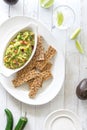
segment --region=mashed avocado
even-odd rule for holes
[[[4,64],[7,68],[14,69],[20,68],[22,66],[27,62],[32,53],[34,46],[34,33],[31,31],[26,31],[22,32],[19,32],[16,36],[9,44],[5,51],[4,58]]]

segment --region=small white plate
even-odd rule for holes
[[[78,116],[77,118],[76,113],[75,115],[72,111],[68,110],[57,110],[48,115],[45,121],[44,125],[44,129],[42,130],[82,130],[82,128],[79,121]]]
[[[26,104],[35,105],[41,105],[47,103],[53,99],[59,92],[63,84],[65,73],[65,66],[64,57],[62,52],[59,47],[60,46],[53,36],[51,32],[40,22],[34,19],[26,17],[20,16],[9,19],[0,26],[0,43],[2,43],[3,39],[5,39],[7,35],[8,35],[17,29],[19,29],[24,26],[27,25],[28,25],[29,22],[35,22],[38,26],[38,33],[43,36],[48,44],[53,46],[57,50],[57,54],[55,58],[54,58],[52,62],[53,62],[52,73],[54,78],[51,80],[44,83],[42,88],[40,90],[35,99],[30,99],[28,95],[29,91],[28,87],[27,85],[23,85],[17,88],[14,88],[13,83],[12,85],[12,80],[15,76],[15,74],[9,77],[10,78],[5,77],[2,75],[0,75],[0,81],[4,88],[14,97],[20,101],[26,103]]]

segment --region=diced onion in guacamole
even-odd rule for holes
[[[25,31],[23,32],[19,32],[13,40],[11,41],[10,42],[8,46],[5,51],[4,58],[4,64],[7,68],[14,69],[20,68],[22,66],[27,62],[32,53],[34,46],[34,33],[31,31]]]

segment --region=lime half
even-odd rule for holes
[[[52,6],[54,2],[54,0],[40,0],[40,5],[44,8],[48,8]]]
[[[81,28],[79,28],[75,30],[71,36],[70,39],[73,40],[76,38],[77,38],[77,37],[81,31]]]
[[[82,46],[78,40],[76,40],[75,45],[76,43],[76,47],[81,54],[84,54],[84,50]]]
[[[64,20],[64,17],[62,12],[58,12],[57,15],[57,22],[58,26],[61,26]]]

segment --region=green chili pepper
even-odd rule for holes
[[[18,122],[14,130],[23,130],[25,126],[28,121],[29,120],[25,117],[21,117]]]
[[[5,130],[12,130],[13,126],[13,116],[10,110],[6,108],[4,111],[5,111],[7,118],[7,122]]]

